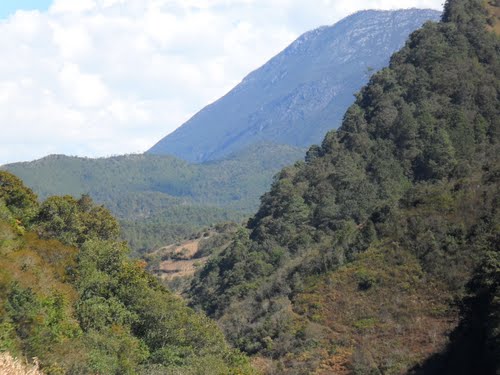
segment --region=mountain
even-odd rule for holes
[[[31,162],[9,164],[2,167],[18,176],[43,199],[53,195],[70,195],[76,197],[88,193],[94,200],[110,209],[121,221],[124,237],[135,250],[147,250],[189,236],[200,228],[214,223],[232,220],[239,221],[250,215],[258,206],[258,199],[268,188],[274,174],[289,163],[302,158],[305,150],[285,145],[255,144],[225,159],[210,163],[194,164],[169,156],[155,155],[128,155],[95,159],[53,155]]]
[[[124,236],[135,251],[144,251],[190,236],[204,226],[228,220],[239,221],[251,214],[258,206],[259,198],[269,186],[275,173],[285,166],[303,158],[306,148],[300,147],[320,140],[320,135],[340,122],[344,110],[353,100],[353,95],[368,78],[370,71],[386,64],[391,52],[401,46],[406,36],[428,19],[437,19],[439,12],[424,10],[407,10],[394,12],[367,11],[358,13],[331,27],[324,27],[306,34],[263,67],[246,78],[243,83],[220,101],[200,112],[192,121],[209,115],[212,126],[185,125],[173,135],[182,134],[182,141],[168,137],[167,141],[180,147],[188,146],[192,149],[203,149],[205,142],[215,139],[227,143],[221,132],[230,134],[233,124],[221,119],[233,119],[238,114],[249,114],[252,123],[262,123],[263,119],[274,125],[265,129],[279,133],[279,137],[253,137],[246,133],[231,145],[213,144],[217,149],[217,160],[193,164],[169,155],[156,155],[158,152],[96,159],[70,157],[54,155],[29,163],[15,163],[1,167],[17,175],[43,199],[51,195],[71,195],[75,197],[88,193],[96,202],[106,205],[121,221]],[[189,161],[199,161],[213,158],[194,158],[179,156]],[[303,113],[301,124],[293,119],[298,112]],[[299,132],[314,134],[305,139]]]
[[[346,109],[354,102],[354,95],[368,80],[372,72],[386,66],[392,53],[402,47],[409,34],[427,21],[439,19],[440,11],[410,9],[397,11],[363,11],[350,16],[332,26],[319,28],[304,34],[287,48],[263,66],[249,75],[237,86],[221,99],[203,109],[173,133],[167,136],[149,150],[149,154],[169,154],[191,162],[201,162],[218,159],[255,143],[266,142],[304,147],[320,142],[326,132],[339,126]]]
[[[87,197],[55,196],[40,202],[35,194],[10,172],[0,171],[0,352],[19,358],[36,358],[45,374],[277,374],[322,374],[497,375],[500,371],[500,40],[498,32],[500,3],[494,0],[448,0],[440,23],[427,23],[412,35],[403,48],[392,56],[389,66],[374,75],[345,114],[341,128],[328,132],[320,146],[310,146],[304,161],[282,169],[246,227],[222,225],[193,242],[162,248],[157,254],[160,270],[172,271],[170,259],[193,260],[189,273],[200,266],[187,293],[191,307],[160,285],[157,279],[146,272],[144,262],[128,258],[126,245],[118,240],[118,224],[108,211]],[[121,176],[141,165],[140,156],[130,156],[138,159],[133,169],[109,159],[100,167]],[[169,157],[167,164],[178,163],[187,181],[193,173],[188,164]],[[148,185],[147,179],[126,178],[131,187]],[[242,161],[270,147],[266,145],[241,156]],[[127,187],[114,183],[116,191]]]
[[[341,128],[327,133],[321,145],[309,148],[305,161],[283,169],[276,177],[271,189],[261,199],[260,208],[250,221],[234,235],[229,245],[220,247],[196,275],[188,293],[192,306],[216,318],[232,345],[255,357],[254,361],[265,374],[475,374],[494,375],[500,372],[500,247],[500,38],[495,34],[499,2],[477,0],[448,0],[440,23],[427,23],[412,35],[404,47],[392,56],[389,66],[373,76],[346,113]]]

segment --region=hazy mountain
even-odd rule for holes
[[[362,11],[348,17],[334,25],[322,27],[304,34],[287,48],[263,66],[250,74],[227,95],[202,110],[177,130],[163,139],[147,152],[154,154],[170,154],[192,162],[201,162],[220,158],[253,143],[263,141],[303,147],[319,142],[327,131],[340,125],[344,113],[354,100],[354,95],[368,80],[371,73],[387,65],[391,54],[402,47],[409,34],[429,20],[438,20],[440,11],[411,9],[396,11]]]

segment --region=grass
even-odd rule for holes
[[[34,360],[34,365],[28,364],[18,359],[13,357],[8,353],[0,353],[0,374],[5,375],[43,375],[39,368],[36,358]]]
[[[445,286],[431,281],[422,270],[416,258],[406,250],[392,244],[381,244],[360,255],[356,261],[309,285],[304,293],[297,298],[294,305],[295,312],[308,319],[312,323],[322,326],[325,334],[319,347],[331,347],[336,348],[328,353],[316,353],[318,359],[322,357],[319,374],[342,373],[369,373],[373,368],[383,369],[385,374],[400,374],[425,359],[428,355],[441,349],[447,342],[447,334],[456,324],[456,313],[448,308],[449,298]]]
[[[488,11],[491,16],[492,24],[488,27],[491,32],[492,30],[496,34],[500,36],[500,6],[495,4],[495,0],[485,0],[484,5]]]

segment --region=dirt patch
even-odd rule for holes
[[[195,255],[199,248],[200,238],[195,240],[188,241],[180,244],[175,244],[164,247],[158,250],[158,252],[163,253],[170,253],[179,255],[181,254],[187,258],[191,258]]]
[[[44,375],[39,369],[37,360],[33,365],[27,363],[23,360],[20,360],[13,357],[8,353],[0,353],[0,374],[7,375]]]
[[[156,253],[163,259],[159,264],[158,273],[161,278],[167,282],[179,277],[183,278],[192,277],[196,271],[208,261],[208,257],[198,258],[194,258],[199,249],[200,241],[203,239],[199,239],[191,240],[180,243],[167,246],[159,249]]]
[[[177,277],[188,277],[193,276],[197,269],[201,267],[208,261],[208,257],[196,259],[186,260],[171,260],[165,261],[161,263],[159,271],[162,279],[167,280],[171,280]]]
[[[496,0],[488,0],[484,2],[484,5],[488,11],[490,15],[488,30],[494,32],[498,35],[500,35],[500,1]]]

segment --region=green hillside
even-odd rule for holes
[[[145,262],[129,259],[127,246],[118,240],[120,227],[107,209],[93,202],[90,195],[120,215],[129,237],[138,245],[177,237],[203,223],[245,214],[252,208],[256,190],[264,188],[274,169],[286,163],[298,150],[262,145],[225,160],[196,166],[168,157],[136,155],[97,160],[54,156],[34,162],[7,166],[42,194],[43,202],[14,175],[0,170],[0,351],[24,358],[38,357],[46,374],[260,374],[449,375],[498,375],[500,371],[500,39],[496,33],[497,1],[448,0],[440,23],[428,23],[411,35],[405,46],[391,58],[390,66],[374,75],[345,114],[341,128],[326,135],[321,145],[310,147],[304,160],[280,170],[247,226],[226,225],[197,239],[196,248],[167,247],[150,256],[157,263],[179,257],[200,267],[189,286],[177,285],[188,297],[188,303],[164,288],[146,269]],[[71,195],[48,197],[55,193]]]
[[[117,221],[103,207],[95,205],[86,195],[78,200],[68,197],[51,197],[39,205],[36,196],[15,177],[7,172],[0,172],[0,352],[8,351],[17,357],[38,359],[45,374],[230,374],[254,374],[244,356],[229,348],[220,330],[208,318],[189,309],[182,300],[163,288],[154,277],[144,271],[144,264],[129,259],[127,246],[117,241],[118,229]]]
[[[69,195],[77,197],[87,193],[97,202],[106,206],[120,219],[123,229],[123,236],[135,250],[146,250],[187,236],[201,227],[230,220],[240,221],[249,215],[258,205],[259,197],[269,188],[273,175],[283,167],[303,157],[304,150],[298,148],[268,144],[258,144],[221,161],[203,164],[191,164],[169,156],[141,155],[131,155],[94,159],[54,155],[33,162],[12,164],[2,167],[18,176],[43,199],[53,195]]]
[[[404,48],[392,57],[390,67],[375,74],[345,115],[342,127],[327,134],[321,146],[311,147],[304,162],[281,170],[270,191],[263,196],[257,213],[226,249],[220,251],[198,274],[189,293],[192,305],[205,311],[217,320],[232,344],[255,357],[255,363],[267,374],[399,374],[409,372],[421,374],[496,374],[500,369],[498,300],[499,215],[500,39],[490,31],[488,12],[480,0],[451,0],[446,3],[442,23],[428,23],[412,35]]]

